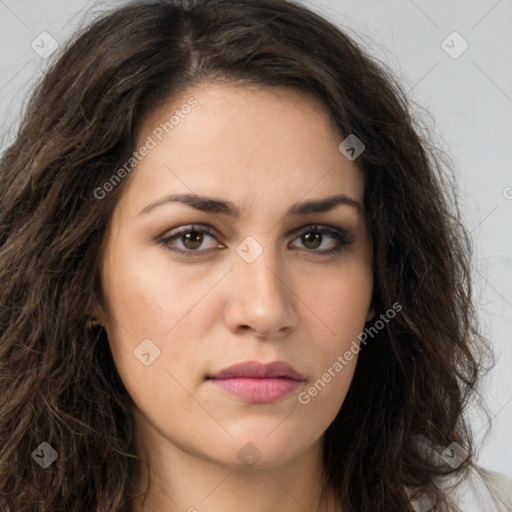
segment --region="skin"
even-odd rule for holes
[[[154,129],[192,96],[199,103],[133,170],[107,228],[100,272],[105,306],[93,312],[106,328],[115,364],[134,403],[137,449],[151,464],[151,486],[145,501],[135,501],[132,510],[220,512],[317,511],[319,506],[321,461],[323,434],[341,408],[353,376],[357,355],[307,404],[299,403],[298,394],[310,388],[345,353],[373,316],[371,244],[365,224],[363,199],[364,185],[362,171],[337,148],[343,139],[321,102],[308,94],[290,88],[211,84],[192,87],[149,115],[141,127],[137,147],[142,146]],[[205,377],[209,374],[246,360],[288,362],[306,378],[295,392],[271,404],[251,403],[216,389]],[[172,193],[193,193],[230,201],[241,210],[238,218],[222,213],[202,212],[182,203],[169,203],[139,215],[147,205]],[[360,203],[361,210],[347,204],[338,204],[327,212],[287,216],[291,204],[342,193]],[[173,230],[191,225],[210,226],[213,233],[191,243],[182,236],[168,244],[174,249],[205,250],[204,254],[187,257],[171,251],[158,241]],[[354,240],[330,257],[320,252],[338,245],[329,233],[312,240],[301,235],[314,223],[350,231]],[[147,367],[133,353],[144,339],[151,339],[161,354]],[[235,251],[249,235],[264,251],[250,264]],[[236,455],[249,442],[256,447],[260,458],[251,468]],[[141,468],[140,490],[145,489],[147,473]],[[254,255],[255,246],[244,246]]]

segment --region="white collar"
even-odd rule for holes
[[[489,490],[482,478],[474,468],[469,468],[466,478],[461,479],[460,475],[451,475],[444,477],[438,477],[442,488],[446,491],[448,496],[452,499],[454,504],[457,508],[457,512],[499,512]],[[413,506],[417,512],[425,512],[431,509],[433,503],[429,500],[424,499],[422,502],[413,502]]]

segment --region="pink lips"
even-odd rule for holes
[[[287,363],[280,361],[264,364],[254,361],[251,361],[231,366],[218,373],[208,376],[208,380],[216,387],[250,402],[259,403],[272,403],[284,397],[293,391],[305,380],[303,376]]]

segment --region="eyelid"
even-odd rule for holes
[[[195,232],[206,233],[210,235],[214,238],[217,238],[216,234],[216,230],[210,226],[205,224],[198,224],[194,223],[180,226],[167,231],[162,235],[158,237],[161,241],[163,239],[167,239],[186,233],[191,232]]]

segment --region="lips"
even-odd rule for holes
[[[297,389],[305,379],[300,373],[287,363],[280,361],[264,364],[254,361],[234,365],[207,377],[208,382],[217,390],[227,394],[235,396],[249,402],[264,404],[275,402],[285,397]]]
[[[285,377],[294,380],[301,381],[305,379],[297,370],[287,363],[282,361],[277,361],[265,364],[253,361],[243,363],[235,364],[217,373],[208,376],[209,379],[223,380],[240,377],[241,378],[270,378]]]

